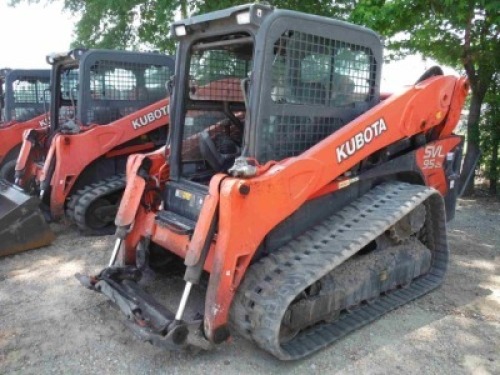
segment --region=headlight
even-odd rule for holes
[[[51,54],[46,57],[46,59],[47,63],[51,65],[54,64],[55,60],[55,55],[53,54]]]
[[[241,25],[242,24],[249,24],[250,22],[250,12],[241,12],[243,13],[238,13],[236,16],[237,23]]]
[[[83,54],[85,50],[79,48],[71,51],[69,55],[71,58],[75,60],[80,58]]]
[[[187,35],[187,31],[185,25],[178,25],[180,26],[175,26],[174,31],[176,36],[183,36]]]

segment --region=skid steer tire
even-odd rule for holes
[[[93,216],[93,211],[97,209],[101,206],[109,206],[116,205],[117,210],[125,185],[125,179],[124,175],[117,175],[101,181],[92,185],[91,188],[85,188],[78,192],[76,200],[74,203],[74,209],[72,219],[83,234],[95,236],[110,235],[115,232],[114,219],[108,222],[101,221],[101,218]]]
[[[15,173],[16,159],[14,159],[6,162],[0,169],[0,178],[8,181],[12,183],[16,182],[15,181]]]

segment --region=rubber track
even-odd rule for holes
[[[113,225],[98,230],[88,227],[86,220],[86,212],[90,205],[96,200],[125,189],[126,182],[125,179],[125,175],[121,174],[120,175],[116,175],[92,184],[77,192],[74,198],[70,200],[68,207],[68,211],[71,210],[71,206],[74,207],[72,216],[68,215],[81,231],[87,234],[96,235],[113,234],[115,229]]]
[[[74,223],[74,212],[76,205],[77,201],[79,200],[82,195],[98,187],[100,183],[93,183],[91,184],[86,186],[82,189],[79,190],[70,196],[67,202],[66,207],[65,213],[67,218],[72,222]]]
[[[400,183],[386,183],[375,188],[340,211],[250,267],[236,295],[231,311],[231,323],[238,332],[281,360],[294,360],[310,355],[390,311],[432,290],[441,284],[447,268],[448,254],[444,201],[437,191],[423,186]],[[290,341],[282,345],[279,342],[280,325],[287,308],[305,288],[326,275],[388,229],[399,220],[420,204],[425,204],[427,209],[425,231],[421,238],[433,252],[431,268],[428,273],[418,278],[407,287],[382,294],[379,298],[354,310],[342,312],[338,319],[329,323],[323,322],[305,329]]]

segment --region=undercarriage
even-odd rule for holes
[[[394,182],[380,185],[329,218],[268,256],[257,261],[249,268],[233,302],[230,321],[236,331],[283,360],[299,359],[318,350],[401,305],[426,293],[440,285],[446,269],[448,253],[446,241],[444,205],[441,197],[434,190],[420,186]],[[138,268],[112,266],[105,269],[96,278],[78,277],[86,287],[105,294],[124,313],[129,325],[139,337],[154,344],[172,349],[182,349],[192,346],[208,349],[213,345],[204,337],[202,315],[198,319],[187,321],[175,319],[175,313],[169,311],[137,284],[142,274]]]

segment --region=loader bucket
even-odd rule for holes
[[[21,252],[26,250],[38,248],[49,244],[53,241],[55,237],[39,208],[39,198],[28,195],[20,188],[12,184],[5,180],[0,180],[0,256],[5,256]]]

